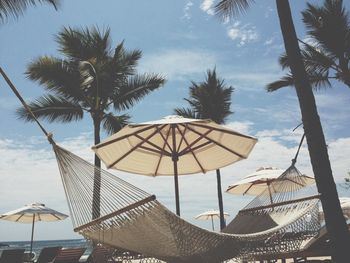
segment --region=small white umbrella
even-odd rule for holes
[[[272,167],[262,167],[257,169],[254,173],[248,175],[241,180],[231,185],[227,188],[226,192],[233,194],[252,195],[257,196],[263,193],[267,189],[270,196],[270,200],[272,204],[272,193],[276,193],[281,192],[288,191],[289,187],[283,187],[286,183],[298,185],[302,187],[313,184],[315,181],[313,177],[302,175],[302,185],[300,185],[300,182],[294,181],[291,179],[285,180],[279,188],[277,183],[272,187],[269,185],[285,172],[285,170],[280,169]]]
[[[212,224],[212,228],[214,232],[214,221],[213,223],[214,218],[216,219],[220,219],[220,211],[214,210],[209,210],[211,211],[207,211],[196,216],[195,215],[195,219],[200,220],[211,220]],[[224,217],[225,219],[230,216],[229,215],[228,213],[224,212]]]
[[[39,203],[32,203],[18,209],[8,212],[4,214],[0,215],[0,219],[16,222],[23,223],[32,223],[32,230],[31,239],[30,254],[31,256],[32,250],[34,230],[34,223],[37,221],[44,221],[49,222],[54,221],[63,220],[69,216],[61,213],[47,207],[43,204]]]

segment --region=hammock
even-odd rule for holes
[[[306,237],[314,236],[319,229],[318,218],[318,196],[286,201],[266,206],[253,207],[248,205],[246,209],[240,211],[238,215],[226,229],[224,233],[217,233],[204,230],[185,221],[170,211],[156,200],[155,196],[147,193],[117,177],[93,165],[70,152],[54,144],[54,149],[58,163],[75,231],[87,238],[114,247],[134,251],[170,262],[218,262],[237,257],[253,257],[260,254],[296,251]],[[100,192],[100,217],[92,220],[94,175],[98,173],[101,179]],[[290,175],[297,168],[290,168],[285,173]]]
[[[314,236],[320,228],[318,217],[318,196],[286,201],[283,192],[273,199],[279,203],[266,204],[266,198],[263,194],[252,201],[246,208],[241,211],[225,230],[226,233],[214,233],[195,226],[185,221],[170,211],[156,200],[155,196],[147,193],[117,177],[103,170],[96,167],[70,152],[58,146],[37,119],[4,72],[0,66],[0,72],[12,90],[37,123],[52,145],[56,156],[73,224],[74,230],[89,239],[117,248],[121,248],[138,252],[170,262],[220,262],[234,257],[247,258],[252,258],[256,255],[298,251],[302,242],[305,238]],[[281,176],[284,180],[295,179],[298,174],[293,162],[292,166]],[[96,208],[93,188],[98,188],[100,193],[98,197],[100,206]],[[272,186],[277,188],[280,182],[276,181],[276,185]]]

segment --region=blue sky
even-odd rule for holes
[[[64,2],[58,13],[46,5],[29,9],[19,20],[10,19],[0,26],[0,57],[1,65],[26,99],[31,100],[42,94],[43,89],[25,78],[24,72],[29,62],[42,55],[60,56],[53,36],[65,26],[76,27],[97,26],[101,29],[110,27],[114,46],[124,40],[126,49],[140,49],[144,52],[138,68],[140,73],[147,72],[159,73],[166,77],[167,83],[128,112],[135,123],[157,119],[172,114],[175,107],[184,106],[183,98],[187,97],[190,81],[203,81],[206,70],[216,67],[218,75],[235,88],[232,98],[232,109],[234,113],[226,123],[230,127],[257,137],[259,142],[248,159],[223,170],[223,188],[261,166],[275,166],[286,169],[294,155],[301,134],[301,130],[292,131],[301,121],[298,103],[294,90],[290,87],[270,94],[265,91],[265,85],[283,75],[276,60],[284,50],[274,1],[258,1],[247,13],[231,21],[221,21],[213,15],[211,0],[185,0],[111,1],[74,0]],[[5,201],[0,205],[0,214],[34,201],[42,202],[55,209],[68,212],[57,169],[51,150],[36,125],[17,120],[14,111],[20,104],[0,78],[0,110],[1,114],[0,139],[0,191]],[[335,178],[340,182],[350,168],[348,157],[350,153],[349,111],[350,90],[341,84],[335,82],[332,89],[322,89],[316,93],[317,104],[325,133]],[[210,222],[195,222],[192,217],[206,210],[217,208],[215,174],[184,176],[180,178],[180,192],[184,218],[203,227],[210,227]],[[70,124],[44,124],[47,129],[54,132],[56,140],[71,150],[92,161],[92,153],[89,149],[93,141],[91,120],[87,118],[81,122]],[[159,197],[170,209],[174,208],[172,178],[150,178],[114,172]],[[42,223],[36,230],[36,238],[41,239],[54,239],[75,237],[69,220],[60,223],[48,224]],[[12,223],[0,222],[1,240],[25,240],[30,234],[30,226]],[[306,33],[301,21],[301,12],[306,6],[306,1],[291,1],[294,20],[299,38],[306,39]],[[249,199],[225,194],[225,210],[232,215]],[[298,165],[301,171],[312,175],[306,148],[302,148]],[[195,183],[199,191],[191,190]],[[319,4],[323,1],[310,1]],[[346,3],[349,10],[350,4]]]

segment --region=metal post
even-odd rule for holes
[[[32,229],[31,237],[30,252],[30,256],[29,256],[31,260],[32,254],[33,239],[34,233],[34,228],[35,218],[35,214],[33,214]]]
[[[172,135],[172,148],[173,146],[172,153],[172,159],[174,167],[174,177],[175,191],[176,209],[176,213],[179,217],[180,215],[180,210],[179,195],[178,176],[178,168],[177,166],[178,158],[176,146],[175,126],[174,124],[173,124],[171,125]]]

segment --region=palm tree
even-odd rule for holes
[[[94,143],[99,144],[101,125],[106,132],[111,134],[117,131],[126,124],[129,118],[128,114],[115,115],[112,110],[119,112],[130,108],[148,94],[164,84],[165,80],[157,74],[136,74],[136,67],[141,55],[141,50],[126,51],[123,42],[117,45],[115,49],[111,48],[110,28],[102,32],[96,28],[88,29],[79,29],[65,28],[57,34],[56,39],[59,46],[59,50],[65,58],[46,56],[41,57],[29,64],[26,74],[30,80],[36,81],[43,86],[48,93],[29,103],[30,108],[38,118],[45,119],[51,122],[59,122],[66,123],[83,119],[85,113],[89,114],[93,121],[94,133]],[[100,213],[99,205],[100,189],[100,173],[96,168],[93,195],[93,219],[99,217]],[[17,111],[19,117],[27,121],[33,121],[32,117],[23,107]],[[95,154],[95,167],[101,168],[100,159]]]
[[[0,0],[0,22],[2,22],[7,18],[11,16],[16,18],[20,15],[22,15],[25,10],[30,6],[35,6],[39,4],[46,3],[51,4],[56,10],[59,5],[61,1],[62,0]]]
[[[176,108],[174,113],[185,117],[201,119],[210,119],[219,124],[224,124],[228,116],[234,112],[230,112],[231,99],[231,95],[234,90],[231,86],[227,87],[224,82],[224,80],[218,79],[216,72],[215,67],[212,71],[208,69],[206,80],[198,84],[192,81],[192,86],[190,86],[190,99],[185,99],[189,104],[189,108]],[[217,186],[220,215],[220,226],[222,230],[225,226],[225,221],[224,216],[222,195],[220,170],[216,169],[217,179]]]
[[[346,222],[341,209],[328,155],[327,146],[318,113],[313,92],[303,62],[299,47],[288,0],[276,0],[277,9],[286,52],[290,66],[292,76],[293,76],[295,88],[299,102],[305,134],[312,166],[318,190],[321,195],[321,200],[325,216],[325,220],[327,228],[331,241],[332,257],[337,263],[342,262],[347,262],[350,257],[350,251],[347,244],[350,244],[350,238]],[[221,0],[216,6],[217,14],[223,17],[231,17],[241,10],[246,10],[254,0]]]
[[[325,0],[323,6],[319,7],[311,4],[307,4],[307,9],[302,12],[304,24],[308,30],[309,39],[311,44],[298,40],[304,44],[301,53],[306,69],[310,83],[316,88],[324,86],[330,87],[332,79],[338,80],[350,88],[350,72],[349,68],[350,58],[350,19],[348,13],[345,9],[341,0]],[[267,91],[273,91],[286,86],[293,86],[294,82],[290,72],[279,80],[271,83],[267,87]],[[288,57],[285,53],[279,59],[280,66],[284,69],[289,69]]]

